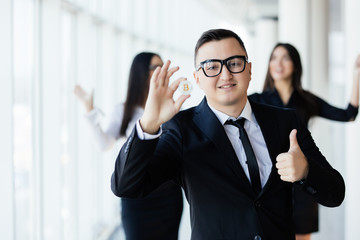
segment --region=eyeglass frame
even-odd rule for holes
[[[246,63],[248,63],[248,61],[247,56],[243,55],[235,55],[223,60],[217,59],[210,59],[200,62],[196,69],[197,72],[202,68],[204,74],[208,77],[215,77],[221,74],[223,66],[224,64],[229,71],[229,72],[234,74],[235,73],[240,73],[244,71],[246,67]],[[220,62],[221,64],[220,70],[218,74],[213,76],[209,76],[205,73],[204,66],[205,63],[209,63],[207,62]],[[228,61],[235,58],[242,58],[244,61],[244,66],[242,70],[238,72],[234,72],[230,70],[227,64]]]

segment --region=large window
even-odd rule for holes
[[[33,160],[34,147],[32,139],[33,135],[32,87],[34,80],[35,68],[34,64],[35,60],[34,51],[34,35],[35,31],[34,24],[34,2],[30,0],[14,0],[13,3],[13,52],[14,96],[13,115],[14,153],[13,158],[15,181],[15,221],[16,239],[33,239],[34,235],[36,211],[35,204],[36,198],[34,182],[34,158]]]
[[[61,154],[60,158],[61,164],[61,214],[63,239],[71,240],[74,239],[78,239],[78,222],[77,211],[78,207],[77,196],[77,176],[76,178],[77,166],[75,157],[76,147],[73,131],[76,127],[74,123],[74,107],[72,103],[72,95],[70,90],[73,86],[75,81],[75,69],[76,55],[74,55],[75,49],[75,17],[71,12],[63,10],[61,16],[61,33],[62,39],[61,43],[62,47],[61,56],[61,108],[60,132]]]
[[[95,91],[95,105],[104,112],[105,117],[110,115],[114,106],[126,99],[128,76],[133,57],[141,51],[148,51],[159,53],[164,60],[171,59],[174,64],[181,66],[181,74],[191,79],[193,68],[193,39],[197,38],[202,29],[199,25],[206,16],[206,8],[199,14],[194,9],[198,5],[188,0],[172,4],[165,0],[20,0],[2,0],[5,6],[9,12],[8,19],[0,15],[0,28],[6,24],[11,36],[6,41],[1,36],[0,43],[10,48],[6,56],[0,55],[1,63],[11,62],[7,73],[0,72],[0,76],[6,76],[6,89],[10,89],[6,99],[8,108],[1,111],[12,112],[5,122],[13,121],[6,136],[0,135],[1,143],[12,141],[5,155],[8,156],[6,170],[0,169],[1,184],[8,186],[5,192],[9,195],[3,203],[12,202],[5,220],[0,222],[11,221],[7,226],[11,226],[6,235],[17,240],[60,240],[105,239],[116,229],[120,232],[119,236],[123,237],[120,215],[120,200],[111,193],[110,186],[110,179],[116,157],[121,143],[117,143],[111,151],[104,153],[97,148],[91,131],[84,117],[85,110],[73,94],[74,84],[80,84],[87,91]],[[189,238],[189,217],[186,209],[180,235],[184,240]],[[185,12],[200,19],[191,19],[179,14]],[[205,24],[210,25],[216,20],[213,15]],[[186,107],[191,106],[194,101],[188,101]],[[5,172],[12,172],[3,178]],[[200,99],[197,95],[192,99]]]

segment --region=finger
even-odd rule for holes
[[[287,169],[278,169],[278,171],[277,171],[279,175],[284,177],[287,176],[288,176],[288,174]]]
[[[285,169],[291,167],[287,161],[282,161],[284,162],[277,162],[275,166],[276,166],[277,169]]]
[[[293,159],[292,154],[288,153],[282,153],[277,156],[276,161],[277,161],[275,165],[277,169],[286,168],[291,167],[292,157]]]
[[[357,61],[356,62],[358,67],[360,67],[360,55],[357,56]]]
[[[170,77],[177,71],[179,70],[179,67],[177,66],[170,68],[167,73],[166,79],[164,81],[164,86],[168,86],[170,81]]]
[[[161,70],[158,77],[158,86],[162,86],[166,85],[163,83],[166,81],[166,77],[168,72],[169,67],[171,63],[170,59],[169,61],[168,59],[163,66],[162,65]]]
[[[287,157],[288,153],[283,153],[279,154],[276,158],[277,163],[281,163],[285,161],[286,159],[286,155]]]
[[[79,91],[77,87],[76,85],[73,91],[74,94],[78,97],[79,97]]]
[[[158,84],[159,86],[159,82],[158,80],[161,69],[160,67],[157,67],[153,73],[151,77],[150,84],[150,86],[154,86],[152,87],[157,88]]]
[[[77,96],[78,95],[81,93],[82,88],[78,85],[77,84],[74,88],[74,92]]]
[[[298,142],[296,137],[297,131],[296,129],[293,129],[290,134],[289,136],[290,144],[289,151],[290,151],[294,149],[299,147]]]
[[[93,101],[94,95],[94,90],[93,88],[90,94],[90,100]]]
[[[282,169],[286,167],[285,163],[283,162],[277,162],[275,165],[277,169]]]
[[[174,92],[176,91],[181,81],[187,80],[187,78],[182,77],[180,78],[179,78],[174,81],[170,84],[169,88]]]
[[[86,99],[88,95],[81,86],[77,85],[76,87],[75,85],[74,94],[81,100],[82,100]]]
[[[187,99],[192,95],[182,95],[175,101],[174,105],[177,111],[180,111],[181,106],[182,106],[186,99]]]
[[[288,176],[280,176],[280,178],[282,181],[289,182],[295,182],[291,180],[293,179],[292,178]]]

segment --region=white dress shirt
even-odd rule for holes
[[[215,109],[209,105],[210,108],[214,113],[224,127],[226,133],[234,149],[240,163],[247,177],[250,181],[248,166],[246,163],[247,158],[240,138],[239,131],[238,127],[228,124],[224,124],[228,120],[236,120],[242,118],[246,119],[244,126],[258,163],[260,174],[261,185],[263,188],[268,178],[272,168],[272,162],[270,157],[268,151],[263,135],[254,115],[250,104],[248,100],[243,110],[238,118],[234,118],[227,115]]]

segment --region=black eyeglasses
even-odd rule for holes
[[[204,73],[207,77],[213,77],[217,76],[221,73],[224,63],[230,73],[240,73],[244,71],[247,61],[247,57],[245,56],[236,55],[228,58],[224,60],[214,59],[212,59],[206,60],[202,62],[197,66],[196,71],[199,71],[201,67]]]

